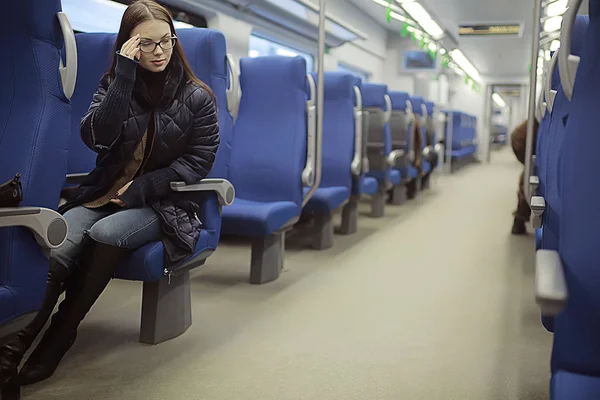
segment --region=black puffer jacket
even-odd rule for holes
[[[98,154],[95,168],[66,204],[59,209],[61,213],[105,195],[117,179],[122,176],[124,169],[147,129],[150,135],[142,174],[138,174],[129,189],[120,197],[129,208],[151,206],[161,217],[167,267],[173,267],[192,254],[199,237],[201,226],[197,211],[204,195],[200,193],[175,193],[170,190],[170,181],[183,181],[191,185],[206,177],[212,167],[219,144],[219,129],[216,106],[210,93],[187,79],[182,63],[174,55],[164,76],[164,89],[154,99],[136,62],[117,54],[118,60],[114,79],[107,76],[103,78],[88,111],[81,120],[81,136],[86,145]]]

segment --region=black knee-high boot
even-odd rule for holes
[[[42,339],[21,370],[19,380],[22,385],[27,385],[42,381],[52,376],[62,358],[74,343],[77,335],[77,328],[111,280],[116,269],[126,253],[125,249],[110,246],[96,242],[90,238],[86,237],[90,244],[81,255],[80,259],[74,267],[66,292],[65,300],[60,304],[58,312],[52,317],[52,322]]]
[[[23,329],[16,334],[14,338],[0,349],[0,373],[4,382],[3,383],[13,380],[17,375],[17,371],[24,355],[29,349],[47,322],[61,294],[65,288],[70,269],[53,259],[51,259],[48,275],[46,290],[42,305],[34,319]]]

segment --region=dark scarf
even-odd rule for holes
[[[185,83],[185,72],[182,64],[178,58],[174,55],[166,69],[159,73],[154,73],[139,67],[133,91],[133,96],[140,106],[146,109],[164,109],[168,107],[176,97],[180,89]]]

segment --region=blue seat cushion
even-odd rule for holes
[[[472,154],[476,152],[476,146],[470,146],[457,150],[452,150],[452,157],[458,158],[462,158]]]
[[[330,212],[336,210],[349,200],[351,194],[349,189],[346,187],[325,187],[323,188],[318,188],[306,205],[304,210],[311,212]],[[309,188],[305,188],[304,191],[305,195],[309,190]]]
[[[388,176],[391,183],[395,186],[400,184],[402,175],[400,171],[396,169],[391,169],[389,170],[388,171]]]
[[[564,371],[559,371],[552,377],[551,392],[551,398],[554,400],[569,400],[573,399],[582,400],[595,400],[600,399],[600,377],[596,377],[581,375]]]
[[[301,212],[301,208],[295,203],[290,201],[262,202],[247,200],[237,197],[232,205],[223,208],[222,232],[226,234],[255,237],[265,237],[277,231],[284,226],[289,221],[300,216]]]
[[[376,179],[372,177],[366,176],[362,176],[359,180],[357,185],[353,185],[353,194],[361,195],[362,194],[369,195],[373,195],[377,193],[378,189],[378,183]]]
[[[427,161],[423,160],[422,165],[422,167],[423,173],[427,173],[431,171],[431,164]]]
[[[401,170],[401,175],[406,178],[406,181],[410,181],[416,179],[418,175],[418,171],[417,170],[414,166],[410,165],[407,167],[403,167],[399,170]]]
[[[387,178],[391,184],[396,185],[400,184],[401,180],[401,174],[399,170],[395,169],[389,169],[385,171],[372,171],[368,172],[368,176],[376,179],[379,185],[383,185],[385,182],[385,178],[387,175]]]
[[[152,282],[160,280],[164,277],[164,247],[161,241],[150,243],[131,253],[117,270],[115,276],[116,278],[135,281]],[[201,230],[194,256],[187,259],[190,260],[207,250],[215,250],[217,240],[213,240],[217,233],[206,230]]]

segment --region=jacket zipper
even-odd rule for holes
[[[180,270],[185,263],[186,262],[182,262],[181,265],[171,268],[164,268],[164,272],[163,270],[164,275],[168,277],[168,282],[170,285],[171,276],[175,273]],[[170,226],[168,222],[165,218],[163,214],[157,210],[155,210],[165,225]],[[173,228],[173,230],[175,234],[182,243],[186,243],[181,236],[179,230],[175,228]],[[187,246],[189,250],[193,253],[195,249],[191,248]],[[195,211],[194,210],[195,218],[199,220]]]

